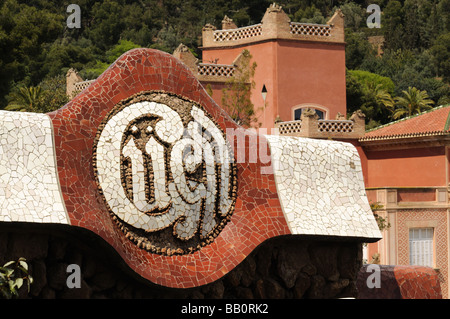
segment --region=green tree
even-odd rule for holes
[[[21,87],[16,91],[11,94],[11,99],[9,103],[5,109],[7,110],[16,111],[37,112],[42,106],[42,101],[41,97],[43,92],[40,86],[36,87]]]
[[[443,27],[445,31],[446,32],[450,32],[450,0],[440,0],[437,6],[437,11],[441,13],[440,16],[442,20]]]
[[[349,70],[346,72],[353,76],[354,76],[358,79],[362,86],[369,87],[367,86],[372,85],[372,88],[378,86],[382,89],[386,91],[391,94],[394,92],[395,86],[392,80],[388,77],[382,76],[378,74],[370,72],[363,70]]]
[[[60,75],[55,77],[49,77],[40,82],[38,86],[34,87],[20,87],[14,90],[9,96],[9,103],[5,109],[12,111],[21,111],[39,113],[47,113],[58,109],[65,105],[69,100],[66,94],[66,79],[64,75]]]
[[[361,31],[361,26],[365,26],[366,20],[367,15],[364,7],[364,10],[359,4],[352,2],[346,2],[339,7],[344,15],[345,19],[344,20],[346,30],[357,31]]]
[[[56,41],[50,45],[48,49],[45,50],[45,59],[43,63],[42,68],[45,73],[45,77],[54,77],[66,73],[69,68],[73,68],[79,70],[83,69],[85,65],[95,60],[95,56],[93,53],[92,47],[86,47],[80,46],[76,41],[70,42],[68,40],[62,39]]]
[[[402,117],[414,115],[419,114],[424,111],[431,109],[434,102],[428,96],[427,91],[422,91],[414,87],[410,87],[406,90],[402,91],[403,95],[395,98],[395,107],[392,111],[392,119],[398,119]]]
[[[100,50],[105,51],[114,45],[119,41],[122,31],[126,29],[123,16],[124,0],[104,0],[101,2],[96,2],[92,7],[91,11],[92,19],[91,26],[89,29],[88,36],[96,45]]]
[[[122,21],[124,25],[124,28],[121,32],[120,38],[129,40],[140,45],[141,47],[145,47],[151,44],[153,36],[155,35],[151,30],[155,25],[152,20],[152,16],[150,8],[147,8],[145,4],[141,1],[123,5]]]
[[[7,0],[0,3],[0,107],[4,107],[7,102],[5,97],[11,90],[15,84],[19,83],[25,85],[35,85],[44,77],[45,71],[41,68],[45,59],[45,46],[54,41],[61,35],[64,23],[64,18],[62,14],[57,14],[45,9],[40,9],[26,5],[15,0]]]
[[[60,108],[69,102],[69,98],[66,93],[66,79],[65,75],[59,75],[54,77],[48,77],[41,82],[38,86],[42,89],[40,108],[36,110],[36,112],[45,113],[51,112],[56,110]]]
[[[105,57],[105,62],[110,63],[110,64],[116,61],[121,55],[130,50],[141,47],[140,46],[140,45],[128,40],[126,40],[120,39],[116,45],[106,52]]]
[[[389,120],[394,101],[391,94],[394,90],[394,84],[390,78],[385,77],[365,71],[359,70],[347,70],[346,84],[347,104],[347,110],[349,114],[359,109],[365,114],[367,121],[367,129],[387,123]]]
[[[346,28],[345,33],[345,38],[346,42],[345,55],[346,67],[353,70],[358,69],[369,59],[375,58],[376,52],[373,46],[369,43],[366,35],[362,32],[353,32]]]
[[[431,49],[431,52],[434,58],[434,61],[439,75],[443,77],[446,82],[450,82],[450,32],[448,32],[439,36],[435,41]]]
[[[182,43],[181,39],[179,38],[175,29],[175,27],[171,26],[166,26],[158,32],[155,43],[150,46],[152,48],[167,52],[173,52],[176,47],[181,43]]]
[[[366,126],[368,130],[369,129],[384,124],[388,121],[389,115],[389,110],[394,107],[394,101],[391,95],[387,90],[383,88],[382,84],[378,84],[376,85],[372,82],[367,84],[363,91],[364,93],[363,102],[361,106],[361,110],[363,113],[368,115],[368,122]]]
[[[119,40],[117,44],[107,51],[101,59],[95,60],[95,63],[90,63],[87,67],[80,71],[80,75],[85,78],[96,78],[100,75],[113,63],[123,54],[128,51],[135,48],[141,47],[137,44],[127,40]]]
[[[419,19],[418,5],[417,0],[406,0],[403,7],[404,15],[404,26],[403,39],[402,43],[404,48],[411,49],[417,48],[421,47],[421,32],[422,20]]]
[[[293,21],[307,23],[324,24],[327,22],[326,21],[322,14],[320,10],[316,8],[314,4],[310,6],[305,8],[300,8],[293,16]]]
[[[257,65],[256,62],[251,63],[252,56],[248,50],[244,50],[242,54],[243,54],[240,64],[236,66],[234,76],[227,82],[226,87],[222,91],[222,105],[225,110],[236,123],[245,127],[249,127],[257,122],[255,115],[254,105],[251,101],[251,91],[255,84],[253,79]]]
[[[37,8],[24,5],[20,5],[20,11],[13,16],[13,27],[10,32],[10,37],[15,40],[12,49],[12,53],[16,56],[16,60],[22,65],[22,70],[30,79],[31,84],[37,84],[44,76],[44,71],[42,68],[45,57],[45,47],[48,43],[52,43],[61,35],[65,21],[63,15],[55,14],[45,10],[38,10]]]
[[[395,50],[401,49],[403,46],[403,42],[402,40],[404,31],[403,12],[402,4],[398,1],[394,0],[390,0],[386,6],[383,10],[382,23],[382,30],[385,37],[385,48]]]

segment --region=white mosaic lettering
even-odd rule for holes
[[[207,237],[215,230],[221,218],[226,217],[232,210],[233,199],[232,194],[231,164],[234,159],[222,132],[200,107],[192,105],[190,113],[182,115],[191,121],[186,124],[175,110],[167,105],[150,101],[144,101],[128,105],[116,113],[106,122],[96,143],[95,165],[99,184],[105,200],[113,214],[125,223],[148,234],[172,227],[174,237],[185,242],[197,235],[201,238]]]

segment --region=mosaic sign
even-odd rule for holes
[[[277,236],[292,235],[350,239],[367,242],[377,241],[381,236],[366,196],[358,151],[349,143],[284,136],[271,136],[242,129],[217,105],[187,67],[170,54],[151,49],[133,49],[122,56],[98,78],[62,108],[47,114],[0,111],[0,185],[0,224],[9,222],[36,223],[70,226],[87,229],[113,248],[136,274],[158,285],[175,288],[191,288],[214,282],[236,267],[259,245],[266,240]]]
[[[94,145],[94,167],[99,188],[112,216],[126,236],[140,247],[154,253],[170,255],[191,253],[212,242],[223,228],[233,212],[236,192],[236,174],[232,151],[222,131],[200,105],[178,96],[155,92],[145,94],[141,94],[116,105],[101,124]]]

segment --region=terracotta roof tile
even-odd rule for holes
[[[448,132],[449,128],[447,122],[450,110],[450,105],[437,107],[429,111],[390,123],[370,131],[365,134],[363,139],[381,137],[391,137],[413,135],[423,133]]]

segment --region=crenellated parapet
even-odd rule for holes
[[[176,58],[183,62],[193,73],[200,82],[226,82],[235,75],[237,69],[243,64],[245,59],[249,59],[243,53],[239,54],[233,62],[232,64],[226,64],[208,63],[200,62],[193,54],[184,44],[180,44],[173,54]]]
[[[359,110],[353,113],[351,117],[348,120],[339,116],[334,120],[329,120],[319,119],[316,113],[312,110],[306,109],[302,114],[301,120],[289,121],[284,122],[280,121],[276,121],[275,128],[277,128],[280,135],[291,136],[325,139],[331,138],[342,139],[358,139],[365,135],[365,118],[363,113]]]
[[[222,23],[222,29],[218,30],[213,26],[208,24],[202,29],[203,47],[216,47],[242,45],[249,43],[276,39],[295,40],[335,43],[344,43],[344,17],[341,10],[337,10],[330,20],[325,24],[318,24],[291,22],[288,16],[279,5],[272,4],[266,11],[261,23],[253,25],[238,28],[229,17],[225,17]]]

